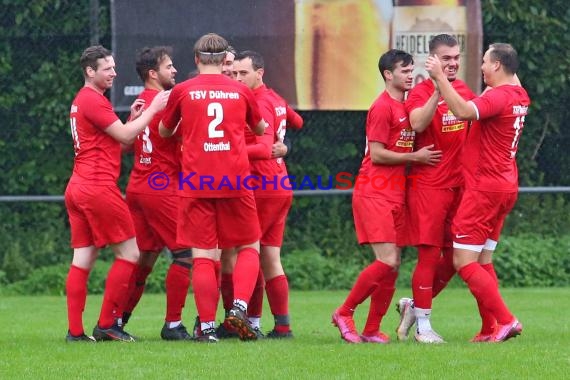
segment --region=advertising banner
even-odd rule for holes
[[[264,56],[266,64],[264,82],[284,97],[294,108],[302,110],[366,110],[385,85],[377,68],[380,54],[391,48],[403,49],[414,55],[416,68],[414,74],[416,83],[427,77],[423,65],[428,54],[429,39],[435,34],[448,33],[456,36],[460,44],[462,61],[460,75],[476,93],[480,91],[481,81],[480,67],[482,48],[481,10],[479,0],[240,0],[227,1],[215,0],[204,1],[170,0],[166,4],[145,0],[112,0],[112,48],[117,66],[118,75],[112,90],[111,99],[117,111],[126,111],[142,89],[142,83],[135,70],[135,54],[145,46],[168,45],[174,48],[174,64],[178,71],[177,82],[185,80],[194,68],[193,44],[202,35],[211,32],[221,34],[237,50],[256,50]]]

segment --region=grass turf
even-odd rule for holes
[[[330,324],[330,314],[343,300],[348,292],[291,292],[292,327],[296,337],[292,340],[248,342],[226,340],[216,344],[200,344],[192,342],[163,342],[159,335],[163,320],[165,295],[144,295],[126,330],[140,338],[139,342],[132,344],[113,342],[90,344],[79,343],[69,344],[64,341],[67,323],[65,297],[5,297],[0,300],[0,349],[0,379],[35,378],[99,379],[104,378],[128,379],[151,378],[177,379],[188,378],[261,378],[265,379],[342,378],[459,379],[495,379],[568,378],[570,374],[570,321],[569,288],[529,289],[503,289],[502,293],[509,306],[524,325],[523,335],[502,344],[472,344],[467,342],[479,329],[479,319],[474,300],[465,288],[445,290],[434,302],[432,325],[449,343],[436,346],[394,341],[388,345],[361,344],[349,345],[340,340],[338,330]],[[88,335],[98,318],[101,296],[89,296],[84,319]],[[394,339],[398,315],[392,306],[382,324],[382,329]],[[190,331],[196,314],[191,293],[185,311],[185,323]],[[368,311],[366,302],[358,308],[355,316],[357,327],[362,328]],[[264,330],[271,329],[273,323],[266,303],[263,321]],[[394,297],[409,296],[409,290],[399,290]]]

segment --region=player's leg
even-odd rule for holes
[[[506,324],[514,319],[501,297],[494,279],[479,263],[480,255],[490,234],[493,230],[502,202],[500,194],[496,193],[492,194],[468,189],[464,194],[459,208],[453,221],[454,247],[454,265],[459,275],[467,285],[478,303],[491,312],[500,324]]]
[[[70,223],[71,239],[71,245],[74,249],[72,261],[69,270],[66,281],[66,291],[68,322],[68,332],[66,338],[67,342],[84,341],[95,341],[84,333],[83,314],[86,302],[88,277],[98,255],[98,250],[95,246],[88,217],[83,210],[83,194],[78,185],[73,184],[69,184],[66,189],[65,194],[65,203]]]
[[[408,232],[408,243],[416,247],[418,254],[418,260],[412,276],[412,284],[413,299],[405,298],[400,299],[397,305],[397,309],[400,314],[400,322],[397,329],[398,340],[406,340],[412,327],[416,322],[415,340],[422,343],[442,343],[443,339],[432,329],[430,318],[432,313],[433,286],[438,269],[441,262],[441,252],[450,237],[450,225],[449,216],[453,211],[456,196],[459,192],[452,189],[422,189],[418,191],[412,188],[407,194]]]
[[[369,198],[357,196],[353,196],[353,213],[357,238],[360,244],[371,244],[376,259],[360,273],[347,297],[341,306],[334,311],[332,318],[332,323],[339,328],[342,338],[349,343],[360,343],[362,340],[356,329],[353,317],[356,307],[372,294],[383,280],[394,277],[392,272],[397,271],[400,261],[400,250],[396,244],[397,238],[397,226],[402,225],[403,211],[402,205],[392,204],[377,198]],[[374,215],[373,219],[369,215]]]
[[[490,341],[496,328],[497,322],[492,312],[484,307],[482,303],[478,299],[477,302],[482,324],[481,329],[471,341],[474,342],[486,342]],[[489,273],[498,286],[498,279],[495,272],[492,260],[492,255],[497,242],[486,244],[480,256],[478,261],[483,269]]]
[[[94,246],[74,248],[73,259],[66,280],[66,293],[68,317],[68,333],[65,340],[69,342],[82,341],[94,342],[94,338],[87,336],[84,331],[83,318],[82,318],[86,302],[88,277],[98,255],[98,250]]]
[[[291,338],[293,335],[290,326],[289,303],[289,283],[281,262],[281,251],[287,216],[292,204],[292,195],[280,198],[264,198],[260,197],[256,198],[259,220],[262,233],[261,240],[261,265],[265,279],[265,288],[271,311],[273,315],[275,324],[273,329],[266,335],[270,338]]]
[[[147,278],[152,271],[160,252],[155,252],[141,251],[138,263],[137,263],[135,271],[131,279],[128,299],[125,308],[121,314],[122,317],[120,323],[123,327],[128,323],[133,311],[137,305],[144,292]]]
[[[219,258],[216,209],[216,199],[202,198],[180,198],[177,225],[177,244],[186,247],[192,247],[192,271],[191,280],[195,302],[199,317],[201,334],[195,340],[206,343],[214,343],[218,341],[215,331],[216,324],[215,319],[219,292],[216,274],[216,262]]]
[[[261,264],[266,280],[265,288],[267,295],[269,305],[274,318],[274,328],[266,335],[270,338],[290,338],[293,336],[290,326],[289,303],[289,287],[288,280],[283,268],[280,256],[280,252],[281,248],[276,246],[262,246],[261,259]]]
[[[247,316],[249,321],[251,325],[255,330],[258,336],[258,339],[265,337],[261,329],[261,322],[263,303],[264,294],[265,286],[265,279],[261,267],[259,268],[257,280],[247,309]]]
[[[370,297],[370,305],[368,315],[364,329],[360,337],[365,342],[385,344],[390,342],[390,337],[385,333],[381,331],[381,322],[387,311],[392,300],[395,290],[395,282],[398,275],[398,271],[392,271],[381,281]]]
[[[237,252],[235,248],[226,248],[228,249],[219,250],[220,255],[219,262],[221,263],[220,270],[220,280],[219,285],[224,311],[224,320],[218,327],[216,331],[217,336],[221,339],[238,338],[239,336],[237,332],[229,322],[227,319],[229,313],[233,306],[234,293],[233,284],[233,273],[237,257]]]
[[[179,249],[172,252],[172,256],[173,260],[169,267],[165,280],[166,296],[166,310],[165,323],[161,331],[161,338],[167,340],[188,340],[193,339],[182,322],[182,313],[186,300],[191,281],[192,258],[192,250],[188,249]]]
[[[244,197],[236,198],[218,199],[216,205],[217,214],[216,215],[220,248],[236,247],[237,257],[233,274],[233,281],[234,295],[233,306],[226,320],[237,329],[241,340],[257,340],[257,334],[247,318],[247,310],[258,276],[260,266],[259,257],[259,238],[261,234],[254,197],[250,194]]]
[[[207,249],[193,248],[192,280],[192,284],[196,306],[200,321],[200,329],[201,333],[197,338],[198,341],[203,342],[213,343],[217,342],[216,329],[216,323],[215,321],[219,290],[218,291],[215,269],[215,264],[217,252],[217,248]]]
[[[233,284],[233,273],[235,265],[237,258],[237,253],[235,248],[229,248],[221,250],[221,256],[220,260],[221,264],[221,273],[220,290],[224,309],[227,314],[233,306],[233,291],[234,293]]]
[[[128,300],[125,308],[120,315],[122,316],[121,321],[123,327],[127,324],[133,311],[143,294],[147,278],[152,271],[160,252],[165,245],[159,234],[155,227],[165,224],[169,227],[174,228],[177,215],[175,207],[169,209],[174,209],[171,223],[170,220],[163,221],[163,216],[168,208],[163,207],[164,199],[169,199],[168,196],[161,197],[145,194],[127,192],[126,200],[134,225],[137,238],[137,245],[141,253],[133,276],[130,283]],[[171,234],[175,237],[175,228]]]

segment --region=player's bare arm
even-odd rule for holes
[[[140,112],[139,116],[135,120],[131,120],[124,124],[119,120],[116,121],[107,128],[106,127],[105,132],[112,136],[116,140],[124,144],[128,145],[132,144],[137,135],[148,125],[156,113],[162,110],[166,105],[170,91],[161,91],[156,96],[146,110],[142,111],[142,105],[136,101],[137,105],[133,103],[133,107],[137,108],[137,113]]]
[[[445,100],[449,108],[458,119],[465,120],[475,120],[477,116],[476,110],[470,103],[466,101],[455,91],[445,75],[441,62],[436,55],[432,55],[427,58],[425,65],[426,70],[430,76],[436,83],[442,96]]]
[[[431,150],[435,147],[433,144],[425,147],[415,152],[405,153],[396,152],[386,149],[384,144],[379,142],[369,142],[370,150],[370,156],[373,163],[379,165],[399,165],[411,162],[430,165],[434,165],[441,161],[442,151],[440,150]]]

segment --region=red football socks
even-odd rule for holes
[[[152,271],[153,267],[143,266],[137,265],[129,286],[129,297],[124,311],[131,313],[134,309],[138,303],[144,291],[145,287],[146,280],[149,275]]]
[[[201,322],[210,322],[215,321],[218,295],[218,290],[215,272],[215,264],[214,260],[206,258],[193,258],[192,277],[192,284],[197,311]]]
[[[249,304],[257,279],[260,265],[259,252],[252,248],[245,248],[238,252],[235,266],[233,276],[234,300],[238,299],[243,301],[248,304]]]
[[[371,295],[371,298],[368,315],[365,326],[363,330],[363,335],[372,336],[380,331],[380,325],[383,317],[387,312],[395,292],[395,285],[398,275],[398,271],[393,271],[386,275],[382,281]]]
[[[222,298],[223,306],[225,311],[229,311],[233,306],[233,273],[221,273],[221,282],[220,289]]]
[[[382,280],[393,272],[394,268],[376,259],[373,263],[368,266],[361,272],[356,281],[343,305],[339,309],[339,313],[342,315],[349,316],[353,315],[355,308],[371,295]]]
[[[131,280],[137,264],[123,259],[116,258],[109,271],[107,277],[101,310],[98,323],[99,327],[104,329],[109,328],[114,324],[116,319],[122,317],[122,313],[128,300],[129,294],[128,292]]]
[[[471,292],[479,303],[493,314],[499,324],[509,324],[514,318],[508,309],[503,300],[498,289],[498,285],[490,274],[476,261],[462,267],[458,272],[462,279],[465,281]]]
[[[265,285],[265,281],[261,268],[258,273],[257,281],[250,300],[248,307],[247,313],[248,317],[261,317],[262,313],[263,302],[263,298]]]
[[[87,292],[87,285],[89,274],[89,270],[77,267],[71,264],[66,281],[66,287],[67,303],[69,330],[72,336],[78,336],[84,334],[84,331],[82,317],[86,302]]]
[[[288,280],[286,275],[280,275],[268,280],[265,287],[266,289],[267,297],[270,308],[273,315],[283,315],[281,316],[289,315],[289,311],[288,307],[289,303],[289,287]]]
[[[166,293],[166,313],[165,322],[174,322],[182,320],[182,311],[184,307],[189,287],[191,282],[190,269],[181,265],[171,264],[167,273],[165,281]]]
[[[488,310],[478,301],[477,301],[480,314],[482,322],[481,332],[479,333],[486,335],[492,334],[494,331],[494,327],[496,323],[496,320],[492,313]],[[489,273],[498,287],[498,279],[495,272],[493,263],[487,263],[480,266]]]
[[[412,276],[412,288],[414,303],[415,307],[426,309],[431,309],[432,305],[432,295],[434,279],[437,267],[440,260],[441,252],[441,247],[422,245],[418,247],[418,260]]]
[[[432,299],[436,297],[447,285],[454,275],[455,275],[456,271],[453,264],[453,247],[442,248],[444,254],[440,257],[435,274],[432,291]]]

